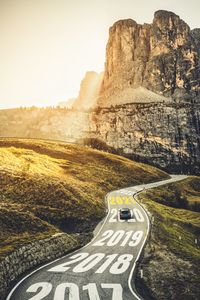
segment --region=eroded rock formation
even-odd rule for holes
[[[140,25],[131,19],[118,21],[110,29],[109,34],[109,38],[106,51],[106,59],[105,70],[101,92],[98,104],[102,106],[108,106],[128,102],[135,102],[129,100],[134,93],[136,88],[141,86],[157,94],[180,101],[187,100],[199,101],[200,89],[200,79],[199,46],[199,30],[191,31],[188,25],[174,13],[160,10],[155,13],[152,25],[148,24]],[[145,102],[145,97],[141,97],[141,102]],[[156,95],[155,101],[159,100]],[[117,97],[120,93],[121,97]]]

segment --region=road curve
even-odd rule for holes
[[[12,290],[7,297],[6,300],[86,300],[137,300],[141,299],[135,290],[132,279],[135,267],[145,243],[150,229],[150,223],[147,215],[145,211],[135,199],[134,195],[146,189],[154,188],[168,183],[184,179],[187,176],[181,175],[173,175],[171,179],[154,183],[140,185],[111,192],[106,196],[108,205],[108,213],[102,224],[98,226],[94,239],[84,247],[57,260],[47,264],[35,270],[23,278]],[[128,221],[119,220],[118,211],[120,207],[129,207],[132,212],[132,219]]]

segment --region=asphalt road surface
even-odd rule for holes
[[[112,192],[107,195],[108,209],[108,213],[104,221],[98,227],[95,231],[95,238],[86,246],[64,257],[37,269],[23,278],[11,291],[6,300],[70,300],[132,300],[141,298],[136,292],[134,285],[133,275],[135,267],[145,243],[150,229],[150,221],[145,211],[135,199],[134,195],[143,190],[156,187],[168,183],[184,179],[186,176],[180,175],[164,181],[117,190]],[[132,218],[127,221],[119,220],[119,208],[130,207],[132,214]]]

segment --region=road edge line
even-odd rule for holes
[[[147,231],[146,238],[145,238],[141,247],[136,258],[132,268],[129,275],[128,281],[128,285],[131,292],[138,300],[142,300],[142,299],[138,293],[137,295],[137,291],[134,291],[132,287],[131,282],[133,276],[134,270],[135,272],[136,263],[138,260],[143,250],[150,232],[150,221],[148,215],[146,211],[139,203],[136,199],[136,196],[143,192],[144,191],[139,191],[133,195],[133,197],[137,203],[142,209],[144,212],[147,219]]]
[[[147,211],[139,202],[136,198],[136,196],[145,191],[143,190],[141,191],[139,191],[134,194],[133,193],[133,197],[137,203],[143,210],[147,218],[148,222],[146,238],[143,242],[142,246],[139,252],[131,270],[128,281],[129,288],[132,294],[139,300],[143,300],[144,299],[139,297],[142,297],[136,292],[138,291],[134,291],[131,284],[131,279],[132,281],[134,270],[135,272],[136,263],[138,260],[144,248],[146,243],[149,236],[150,228],[150,220]],[[171,183],[184,180],[189,176],[182,177],[184,178],[174,179],[173,181],[173,175],[170,175],[171,179]],[[145,190],[153,189],[158,187],[145,187]],[[159,186],[165,185],[164,181],[163,179],[163,184]],[[160,182],[162,182],[161,180]]]

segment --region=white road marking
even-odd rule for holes
[[[66,294],[68,294],[68,299],[71,300],[80,300],[80,288],[77,284],[73,283],[63,282],[65,283],[61,283],[56,287],[54,295],[53,300],[65,300],[66,298]],[[39,293],[32,297],[28,299],[31,300],[42,300],[42,299],[50,294],[52,290],[52,285],[47,282],[40,282],[32,285],[27,289],[27,293],[34,293],[38,291],[39,289]],[[112,289],[112,300],[123,300],[122,296],[123,290],[121,284],[105,283],[101,283],[101,288],[104,289]],[[87,292],[90,300],[100,300],[100,299],[96,283],[90,283],[82,286],[82,290]]]
[[[146,216],[147,222],[147,233],[144,240],[139,252],[136,258],[130,273],[128,281],[129,288],[131,292],[136,298],[136,299],[141,300],[142,300],[134,291],[131,284],[131,280],[133,276],[134,271],[136,266],[136,262],[137,262],[140,256],[146,242],[148,235],[149,235],[150,225],[149,219],[147,214],[143,207],[137,202],[143,210]],[[135,198],[135,196],[134,194],[134,199],[137,201]]]

